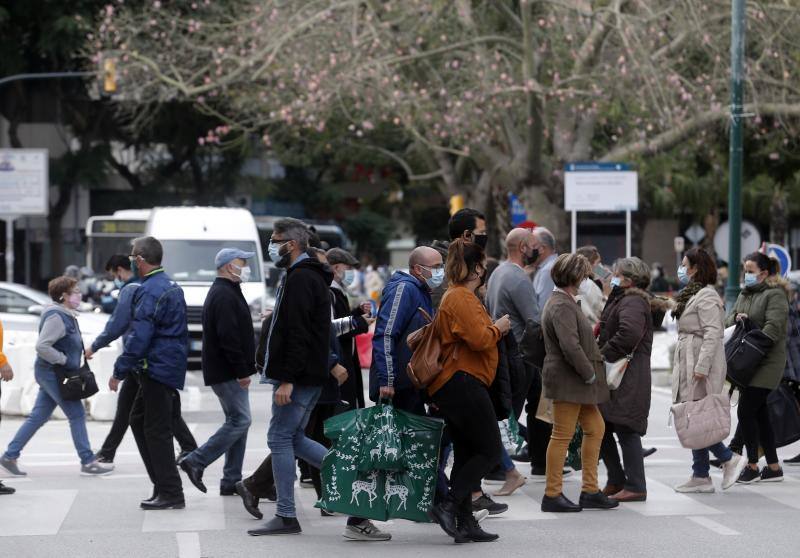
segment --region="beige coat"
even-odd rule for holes
[[[707,376],[710,382],[710,387],[713,394],[723,393],[727,369],[723,342],[725,313],[723,302],[713,286],[706,286],[690,299],[683,314],[678,321],[678,342],[675,350],[672,383],[672,402],[684,402],[690,399],[693,379],[695,373]],[[700,382],[695,389],[694,400],[700,399],[707,394],[706,382]]]
[[[609,395],[602,356],[593,335],[592,326],[583,314],[577,302],[568,294],[562,291],[555,291],[546,304],[543,312],[542,323],[546,352],[542,374],[544,397],[557,401],[587,404],[598,404],[609,400]]]

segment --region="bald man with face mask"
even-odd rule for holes
[[[406,342],[407,335],[425,325],[427,321],[420,309],[433,316],[431,291],[440,285],[444,278],[444,268],[441,254],[432,248],[422,246],[412,251],[409,260],[409,273],[398,271],[393,274],[383,291],[373,339],[373,361],[370,373],[370,398],[374,401],[384,398],[391,398],[395,407],[420,415],[425,415],[422,395],[413,387],[405,372],[412,353]]]

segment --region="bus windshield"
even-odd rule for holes
[[[214,264],[215,255],[223,248],[237,248],[250,252],[256,252],[256,244],[252,241],[198,240],[161,240],[164,252],[162,263],[166,272],[175,280],[181,282],[213,282],[218,274]],[[249,282],[260,282],[262,278],[262,271],[256,257],[248,262],[251,271],[251,276]]]

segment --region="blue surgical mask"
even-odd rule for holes
[[[686,285],[690,282],[690,278],[688,275],[686,266],[680,266],[677,271],[677,276],[679,281],[681,285]]]
[[[758,284],[758,275],[753,273],[745,273],[744,278],[744,283],[746,287],[751,287]]]
[[[117,278],[114,279],[114,284],[117,289],[121,289],[124,285],[125,283],[121,279]]]
[[[342,280],[342,285],[345,287],[350,287],[355,281],[355,271],[351,269],[347,269],[344,273]]]
[[[283,257],[280,253],[281,248],[289,241],[279,244],[274,242],[270,242],[268,249],[268,253],[270,258],[272,262],[277,264]]]
[[[613,287],[620,287],[621,285],[621,278],[617,276],[614,276],[610,281],[610,285]]]
[[[427,285],[432,289],[439,287],[443,283],[445,273],[443,268],[435,268],[431,270],[432,276],[425,279]]]

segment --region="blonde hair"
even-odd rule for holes
[[[562,288],[581,285],[579,284],[591,274],[591,265],[585,256],[578,254],[563,254],[557,258],[551,271],[551,277],[554,283],[557,287]]]
[[[485,265],[485,254],[482,248],[476,244],[459,238],[450,243],[445,268],[445,273],[449,284],[459,284],[465,282],[469,276],[479,264]]]

